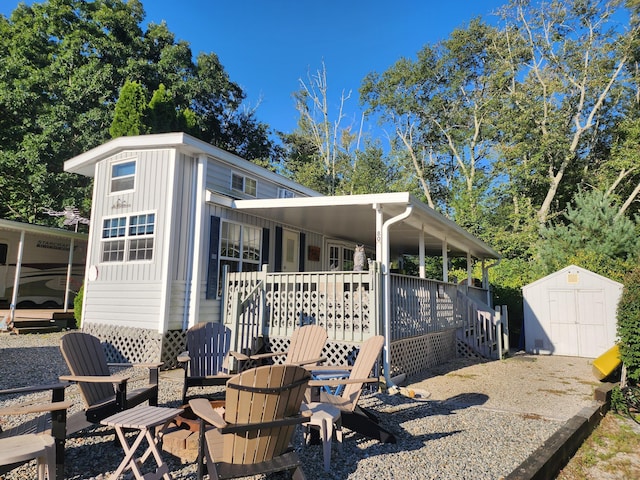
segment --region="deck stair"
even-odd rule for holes
[[[26,314],[21,314],[15,318],[11,330],[12,333],[20,334],[37,333],[46,333],[59,332],[64,330],[77,328],[73,312],[49,312],[47,313],[37,313],[32,315]]]

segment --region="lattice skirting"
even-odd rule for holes
[[[402,373],[410,377],[420,373],[427,369],[446,362],[456,357],[456,329],[451,329],[444,331],[411,338],[394,341],[391,345],[391,375],[394,376]]]
[[[162,370],[174,369],[179,366],[176,359],[178,355],[186,350],[186,334],[182,331],[170,331],[162,335],[155,331],[144,329],[98,324],[85,324],[82,330],[99,338],[103,344],[108,363],[128,363],[163,362]]]

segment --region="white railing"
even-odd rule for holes
[[[389,275],[391,308],[391,341],[398,340],[432,333],[461,326],[460,320],[456,315],[455,305],[457,288],[455,284],[396,274]]]
[[[458,291],[457,304],[462,324],[458,331],[458,339],[462,341],[477,353],[488,359],[502,359],[509,352],[508,331],[508,318],[506,306],[499,307],[495,310],[485,304]]]

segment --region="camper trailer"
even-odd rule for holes
[[[7,308],[14,302],[14,308],[32,308],[36,307],[53,308],[63,307],[66,299],[67,307],[72,306],[73,300],[83,281],[86,257],[87,235],[61,229],[45,227],[6,220],[0,220],[0,308]],[[17,294],[14,299],[14,289],[17,284]]]

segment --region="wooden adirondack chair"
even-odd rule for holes
[[[3,445],[0,449],[0,478],[5,473],[37,457],[46,457],[49,464],[47,470],[49,480],[64,480],[64,453],[66,434],[66,413],[71,403],[64,400],[64,391],[67,384],[58,383],[50,385],[14,388],[0,391],[0,395],[6,395],[27,394],[51,390],[52,396],[50,403],[42,403],[22,404],[0,408],[0,416],[28,415],[30,419],[12,428],[0,431],[0,441]],[[44,463],[39,460],[39,478],[44,477]],[[45,455],[38,455],[38,451],[45,452]],[[35,417],[39,412],[44,414]]]
[[[307,365],[316,364],[326,360],[321,354],[327,339],[327,333],[325,329],[318,325],[304,325],[294,330],[291,338],[290,345],[287,351],[279,352],[270,352],[259,354],[251,355],[250,359],[260,362],[279,356],[286,356],[283,363],[286,364],[302,366]]]
[[[185,405],[187,401],[187,391],[189,387],[195,387],[223,385],[231,378],[230,365],[230,357],[234,357],[240,363],[250,358],[243,354],[230,351],[230,343],[231,333],[230,329],[219,323],[209,322],[195,325],[187,330],[186,335],[187,350],[179,355],[177,359],[184,369],[184,380],[182,400]]]
[[[281,471],[290,471],[294,479],[301,480],[305,478],[298,455],[290,448],[290,441],[296,426],[306,420],[299,412],[311,373],[302,367],[290,365],[270,365],[247,370],[229,380],[227,384],[224,413],[213,409],[209,400],[201,398],[190,400],[189,404],[193,411],[200,419],[200,440],[198,460],[198,479],[204,478],[204,457],[210,479],[234,478]],[[216,427],[206,429],[208,423]]]
[[[380,354],[384,341],[384,336],[374,336],[365,341],[361,346],[353,366],[348,369],[348,377],[328,379],[312,379],[309,383],[309,387],[321,387],[328,386],[333,387],[344,386],[340,394],[330,394],[325,390],[321,390],[319,396],[319,402],[333,405],[339,408],[342,414],[342,425],[367,437],[379,440],[384,443],[396,443],[394,435],[379,425],[377,417],[370,411],[358,406],[358,401],[365,383],[377,383],[379,378],[373,378],[369,376]],[[329,366],[325,367],[313,367],[312,376],[332,371],[346,370],[342,367]],[[340,375],[337,371],[336,377]]]
[[[71,332],[64,335],[61,340],[60,348],[71,374],[59,377],[64,381],[77,382],[85,408],[86,420],[91,423],[97,423],[111,415],[148,401],[150,405],[157,406],[158,400],[158,390],[159,368],[162,362],[145,364],[108,363],[99,338],[83,332]],[[149,369],[149,380],[148,384],[131,391],[126,390],[129,377],[121,375],[112,375],[109,367],[145,367]]]

